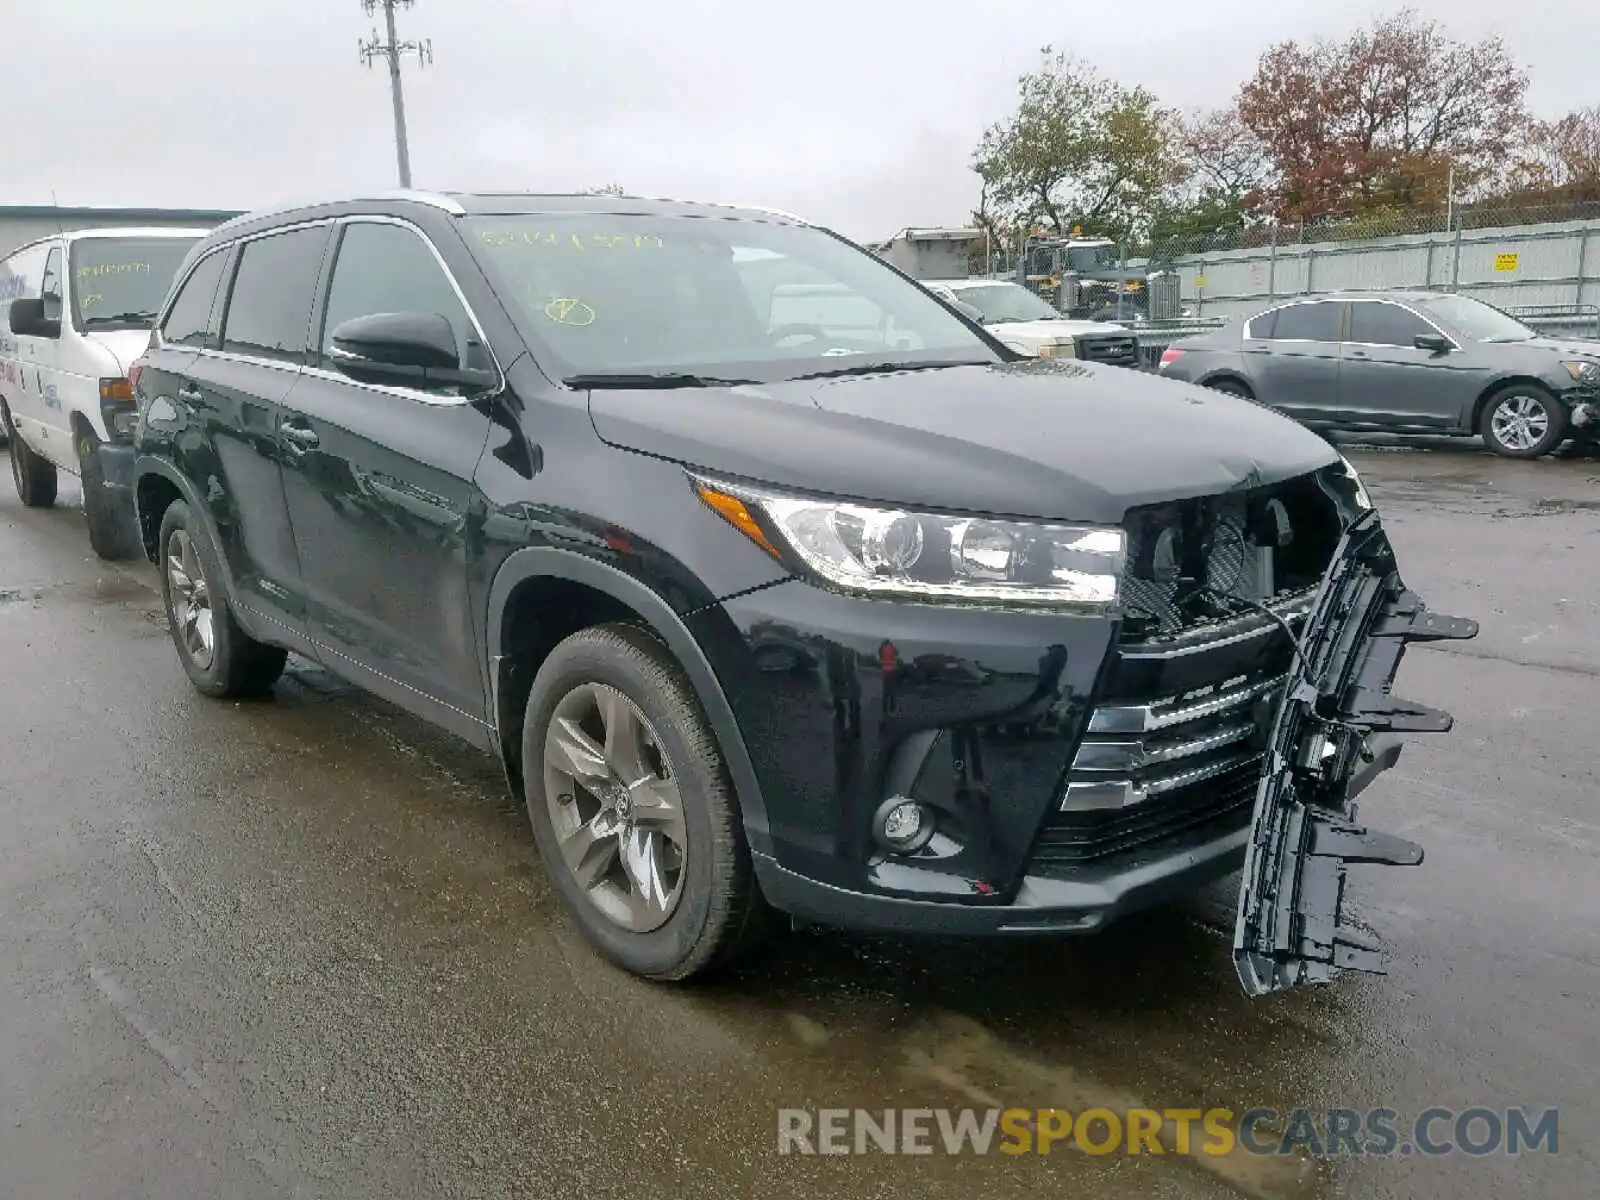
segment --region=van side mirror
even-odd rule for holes
[[[1441,354],[1451,352],[1454,348],[1454,343],[1448,338],[1439,334],[1419,334],[1414,339],[1414,346],[1419,349]]]
[[[45,301],[41,298],[24,298],[12,301],[9,311],[10,328],[13,335],[58,339],[62,333],[59,316],[52,318],[47,315]]]
[[[373,313],[343,322],[332,331],[329,362],[340,371],[357,381],[415,388],[454,386],[482,390],[498,384],[497,372],[460,364],[455,332],[449,320],[442,315],[410,312]]]

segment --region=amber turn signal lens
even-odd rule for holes
[[[763,530],[744,501],[737,497],[715,489],[704,483],[695,483],[695,490],[701,500],[747,537],[776,559],[781,561],[782,556]]]

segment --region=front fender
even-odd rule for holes
[[[552,546],[536,546],[515,550],[498,568],[490,588],[485,624],[490,703],[503,756],[509,738],[520,736],[518,731],[501,729],[501,692],[507,668],[499,649],[503,644],[503,622],[511,595],[518,585],[533,578],[556,578],[601,592],[637,613],[666,646],[690,682],[718,740],[740,804],[751,850],[764,854],[772,854],[768,813],[752,762],[729,701],[706,656],[678,613],[658,594],[631,575],[580,552]]]

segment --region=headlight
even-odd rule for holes
[[[923,513],[773,492],[696,477],[693,484],[702,501],[775,558],[797,567],[823,586],[855,594],[938,602],[1108,609],[1116,604],[1127,545],[1121,529],[1078,525],[1029,523]]]
[[[1586,386],[1600,387],[1600,364],[1588,361],[1565,361],[1562,365],[1575,381]]]
[[[1371,510],[1374,506],[1370,496],[1365,487],[1358,472],[1345,456],[1341,452],[1339,456],[1346,475],[1353,485],[1354,497],[1358,506],[1364,510]]]

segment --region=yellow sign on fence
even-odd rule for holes
[[[1197,288],[1203,289],[1206,285],[1207,280],[1205,274],[1197,274],[1194,280],[1194,286]]]
[[[1515,272],[1518,268],[1519,256],[1516,252],[1510,253],[1500,253],[1496,255],[1494,269],[1500,273]]]

